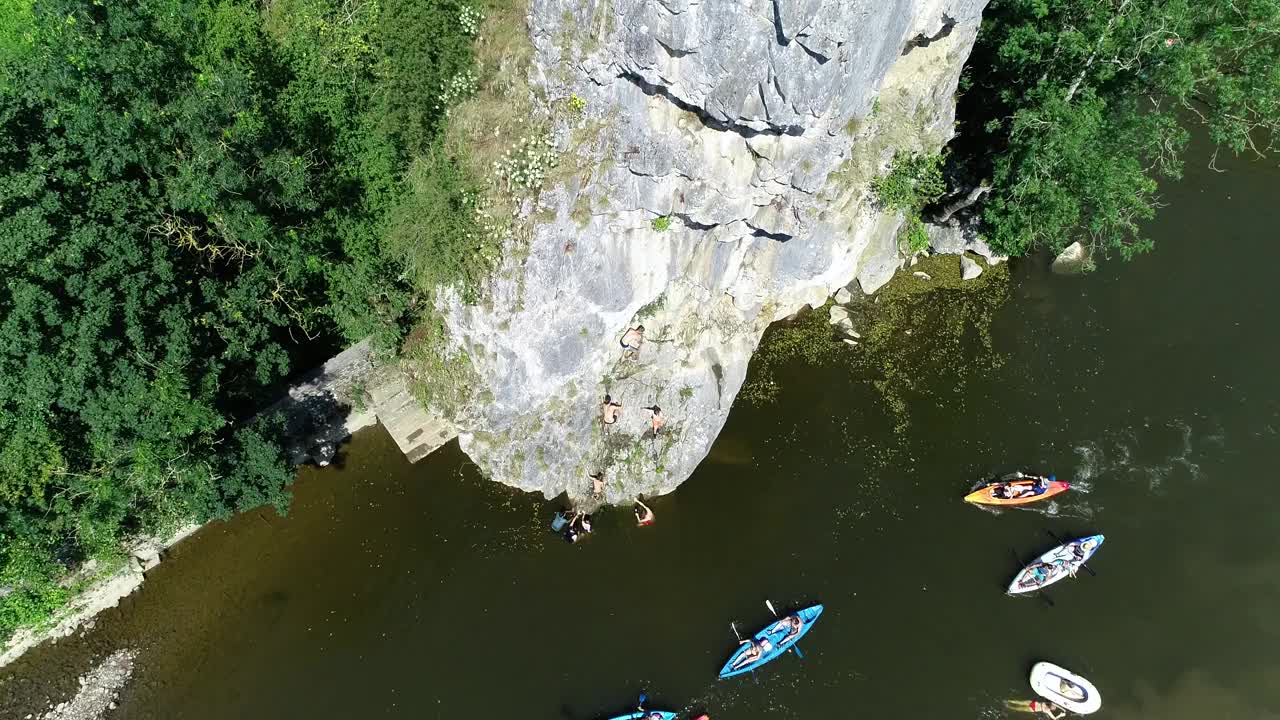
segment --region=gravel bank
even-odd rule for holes
[[[119,692],[129,680],[133,672],[135,653],[130,650],[120,650],[109,656],[93,670],[79,678],[80,689],[73,698],[50,708],[38,716],[39,720],[98,720],[115,708]],[[34,720],[37,716],[33,713],[25,716],[26,720]]]

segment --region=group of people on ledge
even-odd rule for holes
[[[623,349],[622,360],[632,360],[638,358],[640,349],[644,341],[645,328],[642,324],[627,330],[621,338],[620,343]],[[617,423],[623,408],[623,404],[606,394],[601,405],[601,415],[602,421],[606,428]],[[656,403],[643,409],[651,413],[651,425],[653,437],[657,436],[665,423],[661,409]]]
[[[606,394],[601,405],[602,423],[607,427],[617,422],[623,408],[622,404]],[[656,438],[665,424],[661,408],[656,404],[641,409],[651,412],[651,422],[652,436]]]
[[[580,510],[571,513],[565,510],[557,513],[552,524],[552,530],[560,533],[567,542],[576,543],[591,532],[591,515]],[[644,340],[645,327],[641,323],[625,332],[620,341],[623,350],[621,359],[625,361],[637,359]],[[618,422],[624,405],[607,393],[601,404],[601,418],[606,430]],[[634,502],[633,510],[638,526],[643,527],[654,524],[656,514],[638,497]],[[660,407],[655,403],[642,409],[650,413],[651,440],[659,435],[665,424],[665,417]],[[605,489],[604,473],[600,471],[590,475],[592,499],[603,501]]]

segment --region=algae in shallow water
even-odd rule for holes
[[[1007,264],[988,268],[977,279],[962,281],[959,258],[950,254],[926,258],[909,273],[902,272],[878,294],[875,302],[858,306],[851,314],[857,326],[860,315],[864,328],[862,345],[854,351],[856,370],[865,373],[883,397],[895,419],[895,431],[904,432],[909,426],[909,405],[913,400],[944,401],[939,392],[946,389],[946,403],[963,402],[963,392],[969,380],[1001,366],[1003,360],[994,348],[990,330],[996,312],[1010,296]],[[932,279],[917,278],[914,272],[927,273]]]
[[[959,256],[942,255],[926,258],[908,271],[901,271],[879,293],[849,306],[851,320],[862,336],[857,348],[844,345],[829,322],[831,302],[770,329],[762,340],[740,397],[755,405],[775,400],[781,388],[775,376],[781,365],[796,359],[812,365],[846,361],[855,377],[867,380],[877,389],[895,420],[895,430],[902,433],[909,428],[910,402],[921,400],[941,401],[938,388],[947,388],[946,402],[957,402],[971,377],[999,367],[1002,362],[992,343],[990,329],[995,313],[1009,297],[1007,264],[987,268],[977,279],[962,281]],[[914,272],[925,272],[931,279],[916,278]]]

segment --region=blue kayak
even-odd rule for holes
[[[757,644],[767,639],[771,648],[755,660],[734,669],[735,662],[748,651],[749,645],[743,644],[732,654],[720,672],[719,677],[725,678],[755,670],[785,653],[808,632],[823,610],[823,606],[818,604],[791,614],[799,616],[802,626],[798,633],[783,644],[782,639],[788,635],[788,628],[779,626],[789,615],[771,623],[755,635],[753,639]]]
[[[609,720],[675,720],[678,714],[674,712],[662,711],[644,710],[642,711],[634,711],[628,714],[617,716]]]

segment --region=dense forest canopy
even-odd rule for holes
[[[1157,207],[1157,179],[1177,176],[1191,126],[1202,125],[1211,141],[1229,152],[1270,155],[1280,127],[1280,0],[993,0],[985,11],[982,27],[963,82],[959,111],[961,140],[952,159],[975,179],[991,182],[992,190],[982,216],[990,242],[1000,252],[1018,256],[1039,247],[1058,250],[1078,239],[1100,253],[1129,257],[1152,247],[1138,224],[1152,217]]]
[[[436,147],[446,112],[434,94],[471,65],[472,27],[459,22],[464,5],[438,0],[156,0],[134,2],[0,0],[0,401],[0,636],[47,613],[68,592],[54,582],[80,559],[117,554],[119,538],[271,503],[283,508],[291,475],[271,420],[250,421],[295,362],[372,334],[393,349],[414,319],[409,311],[424,292],[406,280],[404,257],[384,244],[392,217],[413,225],[397,208],[413,200],[404,172],[419,157],[446,171],[457,162]],[[452,283],[468,273],[473,251],[457,238],[427,234],[437,240],[428,272],[434,282]],[[470,222],[464,179],[427,187],[429,201],[454,228]]]

